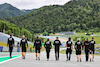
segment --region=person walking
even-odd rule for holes
[[[56,39],[53,44],[55,48],[55,56],[56,60],[59,60],[59,52],[61,43],[58,37],[56,37]]]
[[[76,44],[75,42],[75,47],[77,58],[77,62],[79,62],[79,58],[81,63],[81,50],[83,50],[82,41],[81,43],[80,38],[78,38]]]
[[[44,45],[45,49],[46,48],[47,60],[48,61],[49,61],[50,51],[51,47],[52,49],[51,41],[50,43],[49,38],[47,38],[47,40]]]
[[[86,62],[88,62],[89,55],[89,51],[90,43],[88,40],[88,38],[86,38],[86,40],[84,42],[85,54],[86,58]]]
[[[20,45],[22,49],[22,59],[25,59],[26,53],[27,48],[28,50],[28,43],[26,39],[25,40],[25,35],[23,35],[22,38],[21,42],[20,40]],[[27,46],[26,47],[26,45],[27,45]]]
[[[94,41],[94,37],[92,37],[92,40],[90,42],[90,62],[93,61],[94,61],[94,57],[95,51],[96,42]],[[93,58],[91,60],[91,54],[93,54]]]
[[[10,38],[9,36],[7,43],[7,49],[9,45],[10,58],[12,58],[12,52],[14,45],[14,38],[12,38],[12,34],[10,34]]]
[[[40,41],[38,35],[37,38],[34,43],[33,50],[35,46],[36,54],[36,60],[39,59],[40,61],[40,50],[42,46],[41,45],[41,39]],[[39,58],[37,54],[37,52],[39,54]]]
[[[67,62],[69,60],[70,62],[72,51],[73,47],[71,39],[71,37],[68,38],[70,39],[66,42],[65,49],[67,47],[66,53],[67,57],[67,61],[66,59]],[[68,56],[68,54],[69,54],[69,55]]]

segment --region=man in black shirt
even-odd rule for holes
[[[61,43],[58,39],[58,37],[56,37],[56,39],[53,44],[55,47],[55,56],[56,60],[59,60],[59,52]]]
[[[82,47],[82,43],[78,37],[76,44],[75,42],[75,47],[77,58],[77,62],[79,62],[79,57],[80,59],[80,63],[81,61],[81,50],[83,46]]]
[[[92,39],[90,42],[90,63],[91,61],[91,54],[93,54],[92,62],[93,60],[94,62],[94,58],[95,48],[94,48],[96,45],[96,41],[95,43],[93,36]]]
[[[39,40],[38,36],[36,40],[35,40],[33,48],[35,47],[36,53],[36,61],[37,59],[37,53],[39,53],[39,55],[38,59],[40,60],[40,50],[42,46],[41,45],[41,40]]]
[[[26,39],[25,40],[25,35],[23,35],[22,38],[21,42],[20,40],[20,45],[22,48],[22,59],[25,59],[26,51],[26,44],[28,49],[28,43]]]
[[[12,38],[12,34],[10,34],[10,38],[8,38],[7,47],[9,46],[10,58],[12,58],[12,51],[14,44],[14,39]]]
[[[89,53],[90,41],[89,43],[88,38],[86,38],[86,41],[85,39],[84,43],[85,50],[86,60],[87,63],[89,57]]]
[[[69,39],[66,43],[65,49],[67,47],[66,53],[67,57],[67,61],[66,59],[67,62],[69,59],[69,62],[71,57],[73,45],[72,44],[71,37],[69,37]],[[69,57],[68,55],[69,53]]]
[[[49,59],[50,50],[52,47],[51,42],[49,40],[49,38],[48,38],[44,45],[45,49],[46,47],[47,58],[47,62]]]

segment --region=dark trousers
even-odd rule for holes
[[[68,50],[67,48],[66,52],[67,60],[70,60],[72,52],[72,50]]]
[[[13,47],[9,47],[10,56],[11,58],[12,54]]]
[[[59,59],[59,50],[55,50],[55,58],[58,59]]]
[[[88,61],[89,55],[89,51],[86,51],[85,53],[86,57],[86,61]]]
[[[47,59],[49,59],[50,53],[51,52],[46,52],[47,54]]]
[[[67,59],[69,59],[70,61],[71,56],[70,52],[68,56],[68,54],[65,55],[67,55]]]

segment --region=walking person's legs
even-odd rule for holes
[[[69,53],[69,62],[71,58],[71,53]]]
[[[12,58],[12,49],[14,48],[10,47],[9,50],[10,54],[10,58]]]
[[[81,54],[79,55],[80,59],[80,63],[82,61],[81,58]]]
[[[49,52],[47,52],[47,62],[49,59]]]
[[[69,59],[68,52],[66,49],[66,53],[67,59],[66,61],[70,60]]]
[[[55,57],[57,61],[57,51],[55,49]]]

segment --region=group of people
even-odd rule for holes
[[[95,46],[96,46],[96,42],[94,41],[94,38],[92,37],[92,40],[91,41],[88,40],[88,38],[85,39],[84,43],[81,42],[79,38],[77,39],[77,42],[75,44],[76,55],[77,55],[77,62],[79,62],[79,59],[81,63],[81,52],[85,48],[86,63],[90,57],[90,63],[91,61],[94,61]],[[91,54],[93,54],[93,58],[91,58]],[[80,58],[80,59],[79,58]]]
[[[83,44],[79,38],[78,37],[76,44],[75,42],[75,47],[74,45],[76,52],[77,58],[77,62],[81,61],[79,62],[83,61],[81,59],[81,53],[83,49],[85,49],[86,63],[88,60],[90,56],[90,62],[93,61],[94,61],[94,56],[95,50],[94,46],[95,48],[96,44],[93,37],[92,38],[91,42],[90,40],[89,42],[87,37],[86,39]],[[71,37],[69,37],[67,42],[66,43],[65,47],[67,48],[66,51],[67,60],[65,61],[70,61],[72,52],[73,50],[73,43],[71,39]],[[40,60],[40,52],[42,47],[41,42],[41,41],[38,36],[34,43],[33,50],[37,51],[36,52],[36,60]],[[28,47],[28,43],[26,38],[25,40],[25,35],[23,35],[22,38],[21,42],[20,40],[20,45],[22,49],[22,59],[25,59],[26,52]],[[55,59],[58,60],[59,60],[59,53],[61,42],[57,36],[56,39],[53,44],[54,45],[55,53]],[[44,46],[46,50],[47,57],[47,61],[49,61],[50,53],[51,48],[52,50],[52,45],[50,41],[49,42],[49,38],[47,38],[47,40],[44,45]],[[10,38],[8,38],[7,46],[9,46],[10,58],[12,58],[12,57],[11,54],[12,56],[12,51],[14,43],[14,38],[12,38],[12,34],[10,34]],[[93,58],[91,58],[91,54],[93,54]]]

